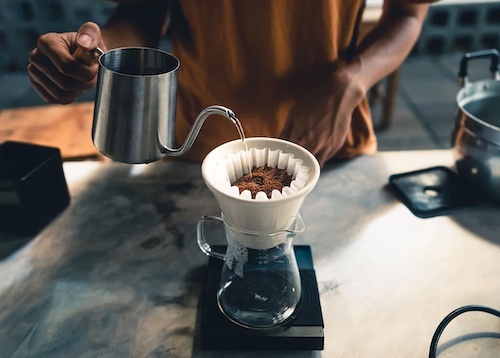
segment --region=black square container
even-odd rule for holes
[[[43,146],[27,143],[8,141],[0,144],[0,230],[8,231],[24,235],[37,233],[66,208],[70,201],[69,193],[62,166],[62,160],[59,148]]]

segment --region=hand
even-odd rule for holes
[[[322,86],[294,106],[291,110],[281,137],[289,140],[305,147],[315,155],[322,166],[340,150],[346,139],[350,126],[353,111],[363,98],[365,94],[365,90],[351,73],[338,69]]]
[[[72,55],[78,47],[88,51],[99,47],[105,51],[106,47],[103,42],[100,28],[96,24],[88,22],[81,26],[78,32],[58,33],[48,33],[43,35],[38,39],[37,46],[31,53],[29,58],[28,71],[31,84],[40,96],[48,103],[70,104],[87,90],[95,86],[97,80],[98,64],[87,65],[79,61]]]

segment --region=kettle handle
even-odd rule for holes
[[[101,48],[97,47],[94,49],[89,51],[83,49],[79,47],[77,47],[77,48],[73,54],[73,57],[77,59],[80,62],[89,66],[97,62],[98,59],[104,52]]]
[[[469,52],[465,54],[462,58],[460,62],[459,77],[459,82],[461,86],[466,86],[468,83],[468,61],[474,59],[487,58],[491,58],[490,68],[491,75],[493,79],[500,80],[499,63],[500,56],[499,52],[495,49],[490,49],[473,52]]]

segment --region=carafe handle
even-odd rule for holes
[[[211,256],[225,261],[225,254],[214,251],[210,244],[206,240],[204,225],[205,221],[226,225],[226,227],[230,229],[231,233],[238,236],[237,240],[246,247],[257,249],[267,249],[285,241],[285,240],[303,232],[305,228],[301,215],[298,212],[295,217],[289,218],[293,221],[287,229],[283,229],[272,233],[259,233],[241,230],[231,226],[220,217],[210,216],[202,216],[202,218],[197,225],[197,242],[202,252],[209,256]]]
[[[201,220],[198,221],[197,226],[197,241],[198,245],[202,252],[209,256],[219,259],[224,260],[226,256],[222,253],[214,251],[213,249],[207,241],[205,234],[204,225],[206,221],[220,224],[224,224],[223,218],[212,216],[202,216]]]

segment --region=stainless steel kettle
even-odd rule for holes
[[[459,80],[463,87],[457,94],[457,109],[454,126],[452,133],[452,143],[457,172],[470,184],[472,189],[477,189],[500,203],[500,80],[499,63],[500,55],[497,50],[491,49],[464,54],[460,64]],[[491,79],[485,79],[469,83],[467,65],[470,60],[490,58],[490,65]]]
[[[164,51],[151,48],[131,47],[114,49],[104,53],[99,50],[99,67],[93,123],[92,140],[97,149],[106,156],[114,160],[131,164],[152,162],[166,156],[179,156],[185,154],[192,146],[206,118],[213,114],[223,115],[235,124],[239,123],[233,111],[228,108],[218,105],[206,107],[198,115],[183,145],[174,149],[177,88],[177,80],[180,63],[176,57]]]

